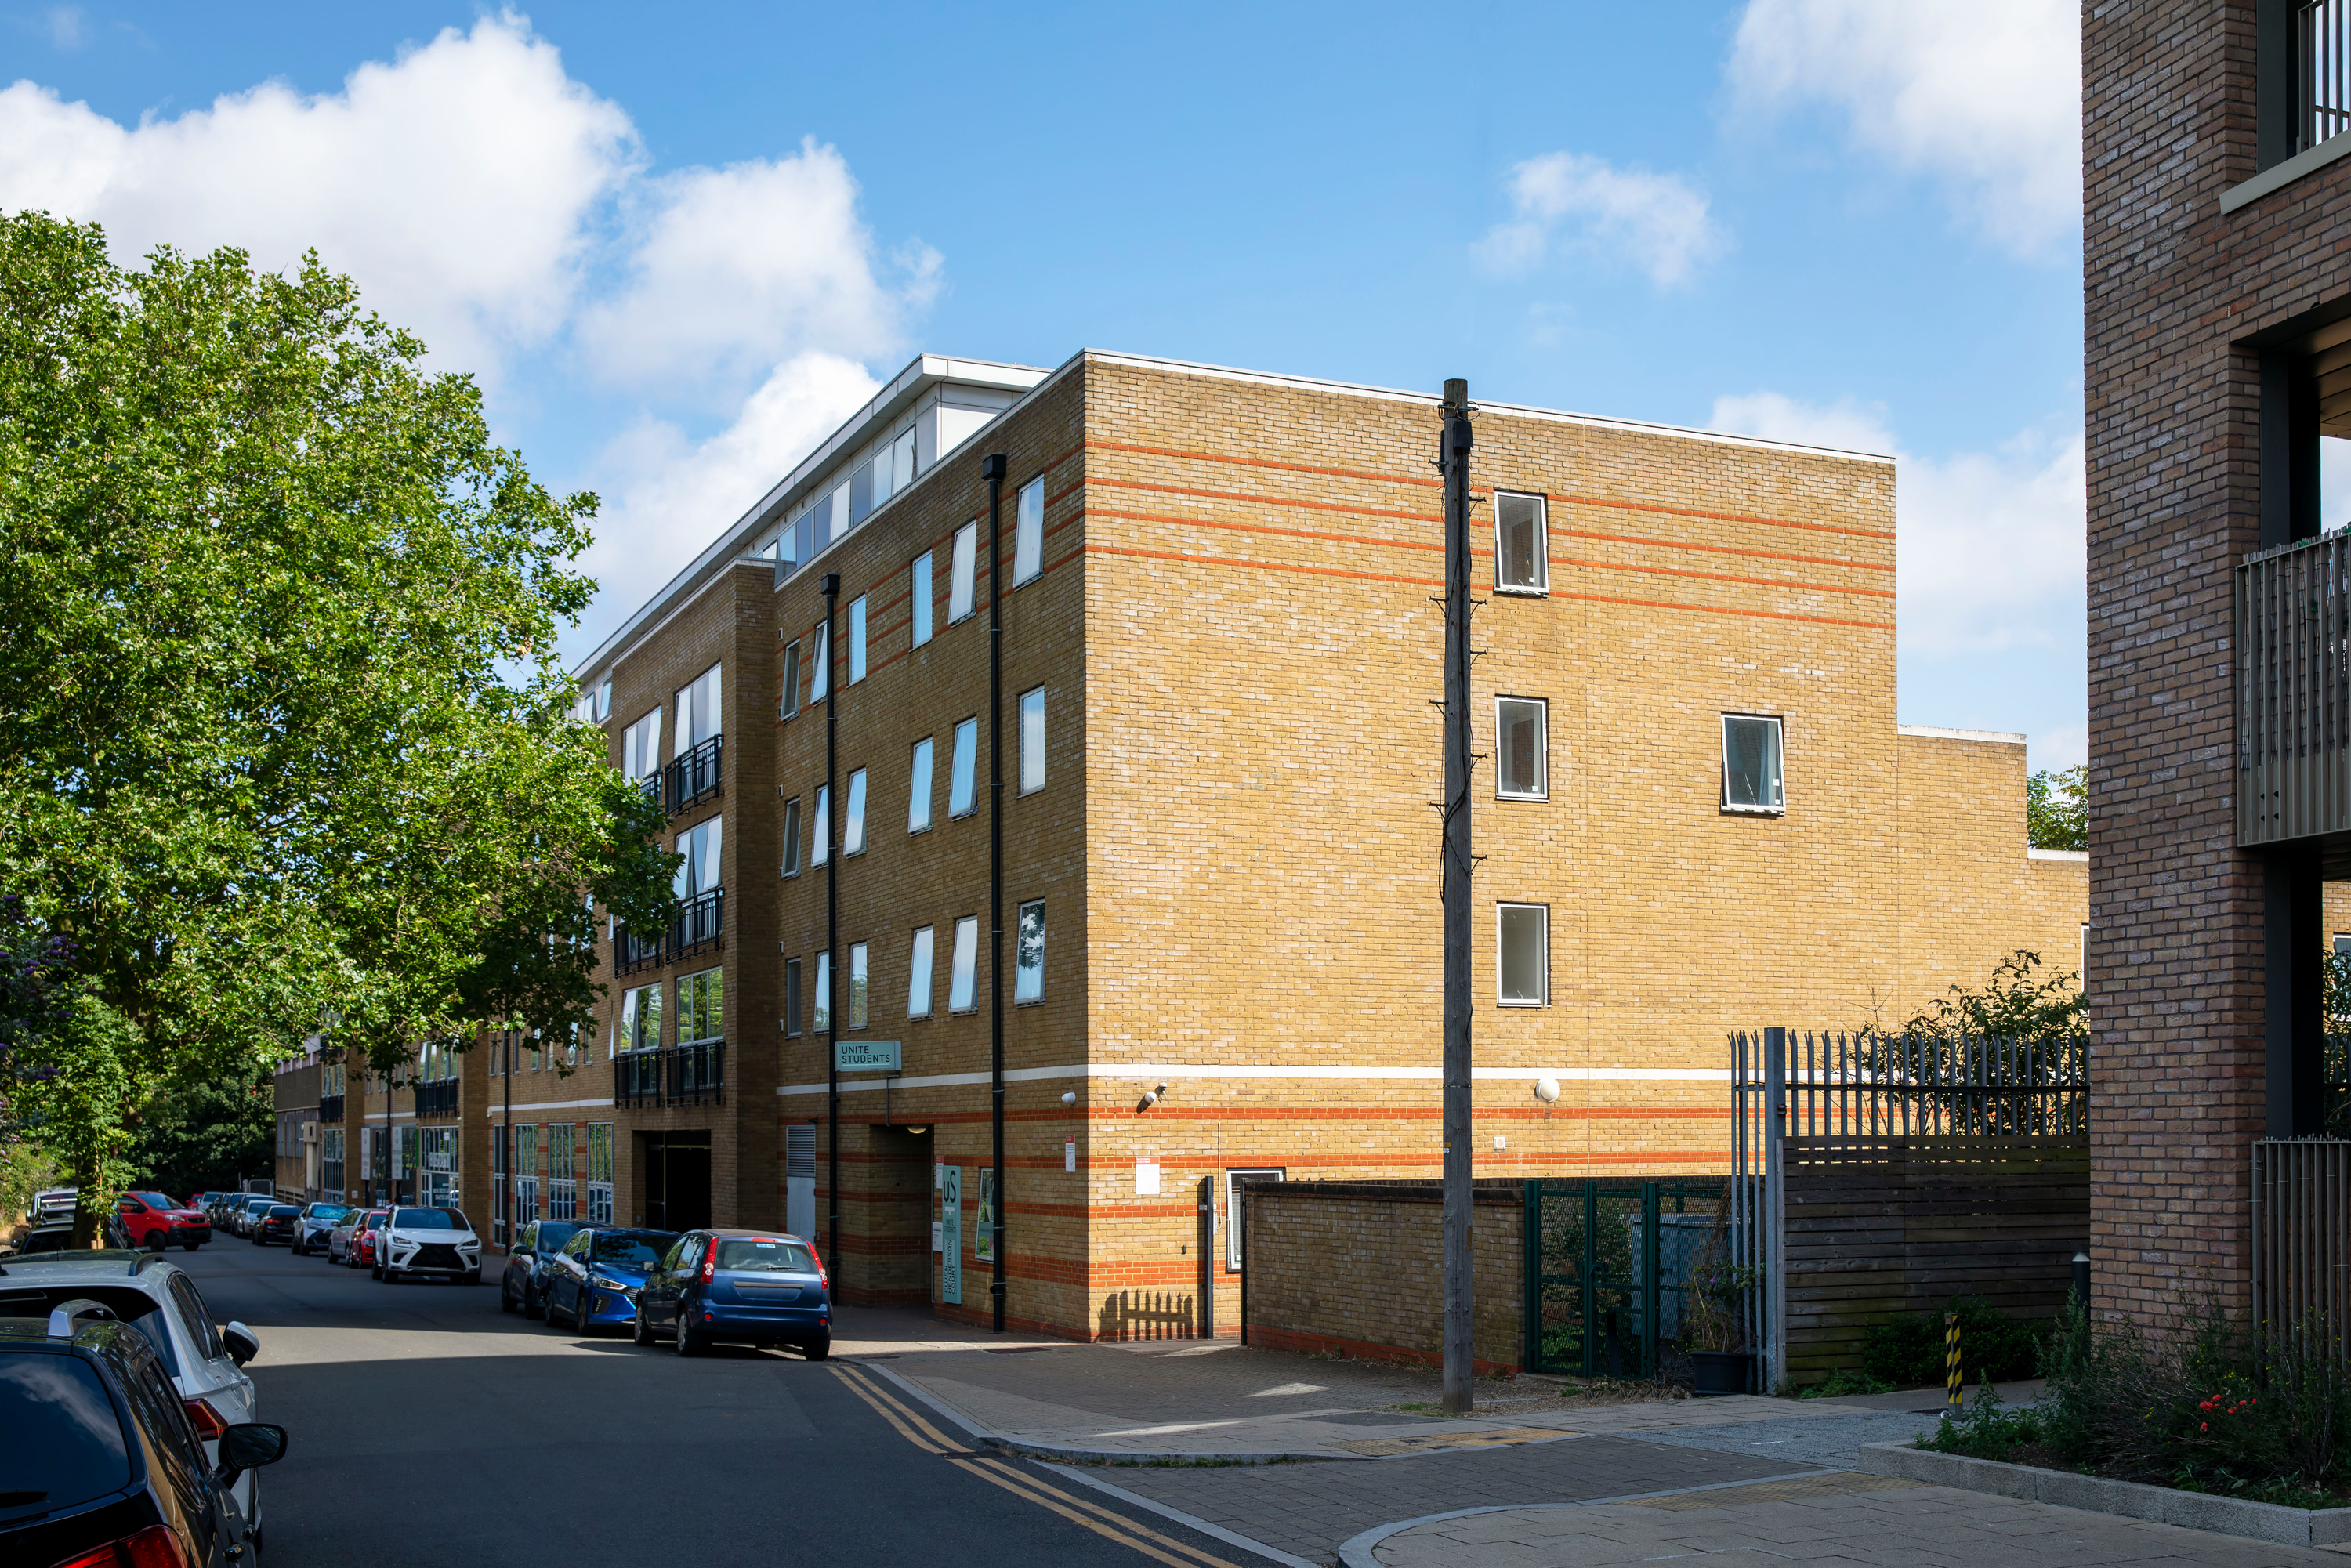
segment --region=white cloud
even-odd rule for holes
[[[1509,275],[1531,269],[1555,250],[1578,252],[1638,268],[1660,289],[1687,284],[1697,268],[1727,248],[1729,235],[1708,216],[1708,200],[1677,174],[1614,168],[1599,157],[1557,151],[1516,164],[1509,181],[1514,217],[1491,228],[1474,248],[1480,263],[1492,272]]]
[[[2026,431],[1995,452],[1961,454],[1940,461],[1903,455],[1878,412],[1846,402],[1825,407],[1803,404],[1774,392],[1719,398],[1709,423],[1715,428],[1815,444],[1896,455],[1898,640],[1904,652],[1943,654],[2034,648],[2079,651],[2085,604],[2085,476],[2084,439],[2077,423],[2060,440]]]
[[[87,39],[86,16],[78,6],[57,6],[46,11],[41,19],[40,27],[56,49],[69,50],[78,48]]]
[[[2031,771],[2063,770],[2085,761],[2087,758],[2088,729],[2085,724],[2059,727],[2031,737],[2028,743],[2028,767]]]
[[[1853,143],[1901,170],[1938,178],[1959,214],[1995,243],[2018,253],[2035,254],[2074,231],[2081,214],[2079,4],[2071,0],[1749,0],[1727,69],[1736,105],[1749,115],[1761,115],[1814,100],[1844,111]]]

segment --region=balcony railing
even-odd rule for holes
[[[672,956],[684,957],[721,945],[723,931],[724,887],[715,887],[684,900],[671,932]]]
[[[640,1107],[695,1105],[725,1103],[724,1040],[716,1040],[693,1042],[665,1049],[622,1052],[615,1058],[614,1101],[617,1105]]]
[[[2304,151],[2351,129],[2351,0],[2314,0],[2299,7],[2295,17],[2297,61],[2297,151]]]
[[[723,734],[696,744],[666,766],[666,808],[672,814],[721,791]]]
[[[621,1052],[614,1057],[614,1103],[622,1106],[656,1106],[662,1103],[662,1052],[656,1050]]]
[[[662,961],[664,954],[666,933],[645,936],[623,930],[616,934],[614,941],[614,963],[616,974],[630,974],[653,966]]]
[[[459,1082],[455,1078],[429,1082],[420,1082],[413,1086],[414,1114],[418,1119],[455,1117],[459,1112],[458,1097]]]
[[[2238,587],[2238,842],[2252,846],[2351,830],[2351,533],[2338,533],[2257,552],[2240,564]]]
[[[322,1123],[340,1123],[344,1120],[344,1095],[321,1095],[319,1103],[319,1120]]]

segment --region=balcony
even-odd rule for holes
[[[2249,847],[2351,831],[2351,533],[2341,533],[2262,550],[2247,556],[2238,569],[2238,843]]]
[[[459,1082],[454,1078],[436,1082],[417,1083],[413,1088],[414,1114],[418,1120],[455,1117],[459,1113]]]
[[[618,1053],[614,1059],[614,1103],[620,1106],[656,1106],[662,1103],[662,1051],[650,1050]]]
[[[343,1094],[321,1095],[318,1103],[319,1119],[321,1123],[338,1124],[343,1121],[345,1113]]]
[[[680,1106],[724,1103],[724,1040],[715,1040],[689,1043],[671,1048],[624,1052],[615,1057],[614,1104],[634,1107]]]
[[[683,901],[679,915],[672,926],[670,936],[671,956],[681,958],[722,946],[724,887],[715,887]]]
[[[622,930],[614,937],[614,967],[617,974],[627,975],[653,967],[662,961],[665,944],[664,934],[647,937]]]
[[[2296,77],[2296,151],[2305,151],[2351,129],[2351,0],[2310,0],[2298,6],[2295,16]]]
[[[668,764],[665,772],[665,791],[667,809],[673,814],[721,792],[723,735],[712,737],[697,744]]]

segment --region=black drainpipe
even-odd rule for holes
[[[837,685],[831,634],[841,577],[829,572],[820,580],[826,609],[821,651],[826,695],[825,843],[827,848],[828,946],[825,962],[827,1023],[825,1040],[828,1060],[828,1218],[823,1245],[836,1253],[834,1268],[843,1267],[839,1239],[841,1222],[839,1142],[840,1092],[834,1037],[838,1028],[838,916],[837,873],[841,850],[833,830],[835,811],[836,727]]]
[[[1006,1287],[1004,1150],[1004,1047],[1001,958],[1004,934],[1001,915],[1003,856],[1001,821],[1001,583],[999,551],[1000,497],[1008,461],[1003,454],[987,456],[983,471],[988,486],[989,637],[990,851],[990,927],[991,1099],[993,1143],[992,1329],[998,1333],[1006,1329]]]

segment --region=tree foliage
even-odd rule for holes
[[[112,265],[99,228],[19,214],[0,219],[0,885],[22,894],[30,918],[68,943],[81,997],[50,1045],[44,1113],[62,1133],[68,1101],[88,1100],[77,1162],[119,1157],[130,1117],[166,1085],[249,1075],[322,1029],[390,1068],[430,1038],[464,1047],[482,1025],[508,1020],[560,1038],[589,1019],[600,917],[652,929],[671,908],[659,808],[605,765],[602,734],[573,719],[555,641],[594,589],[570,564],[588,541],[593,496],[551,497],[490,436],[472,380],[423,370],[424,345],[361,309],[354,286],[309,259],[291,277],[259,274],[233,248],[193,258],[162,248],[139,270]]]
[[[231,1190],[241,1179],[269,1175],[274,1171],[275,1095],[272,1077],[265,1073],[254,1076],[228,1075],[178,1083],[149,1104],[140,1117],[123,1158],[133,1180],[150,1183],[169,1196],[183,1199],[206,1190]]]
[[[2038,953],[2020,948],[1997,964],[1980,987],[1950,986],[1948,995],[1929,1001],[1895,1033],[1945,1039],[2023,1039],[2086,1047],[2088,1033],[2087,1000],[2075,972],[2056,970],[2043,973],[2043,959]]]
[[[2087,823],[2086,763],[2061,770],[2047,770],[2030,776],[2027,784],[2027,822],[2029,846],[2039,849],[2086,852],[2088,848]]]

